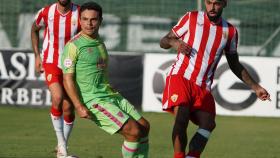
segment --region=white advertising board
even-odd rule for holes
[[[253,78],[269,91],[272,101],[262,101],[257,98],[254,92],[250,89],[232,73],[227,64],[225,57],[222,58],[217,68],[212,86],[212,93],[216,102],[216,111],[218,115],[245,116],[255,116],[276,117],[280,117],[280,58],[256,57],[249,57],[241,56],[240,61],[247,69]],[[176,54],[146,54],[144,64],[144,73],[143,100],[142,105],[143,111],[162,112],[161,107],[162,92],[165,84],[165,78],[171,64],[176,57]]]

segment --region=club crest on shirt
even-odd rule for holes
[[[94,52],[93,51],[93,49],[94,48],[91,47],[87,48],[87,52],[90,53]]]
[[[67,68],[71,67],[73,62],[72,61],[72,60],[68,58],[64,60],[64,66]]]
[[[173,94],[170,98],[172,102],[176,102],[178,98],[178,95],[177,94]]]
[[[52,74],[48,74],[47,76],[47,80],[49,83],[52,79]]]

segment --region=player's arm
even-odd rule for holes
[[[193,49],[187,44],[178,38],[172,30],[160,40],[160,47],[164,49],[168,49],[172,47],[173,48],[179,52],[184,53],[182,54],[187,54],[191,53],[191,49]]]
[[[67,74],[63,74],[63,81],[64,87],[68,95],[73,103],[78,114],[81,118],[91,118],[90,112],[88,110],[85,106],[80,100],[74,77],[74,73],[65,73]]]
[[[41,73],[43,72],[42,63],[40,55],[39,46],[39,32],[41,28],[40,26],[37,26],[36,22],[34,22],[31,29],[31,38],[32,46],[35,57],[35,69],[37,73]]]
[[[258,98],[264,101],[265,100],[269,100],[270,102],[270,94],[261,86],[253,79],[244,66],[240,63],[238,53],[236,52],[230,52],[232,53],[226,52],[226,58],[228,63],[231,70],[235,75],[252,89],[255,91]]]
[[[82,102],[81,102],[77,86],[76,85],[75,76],[76,68],[75,70],[78,55],[78,51],[76,46],[72,43],[70,42],[66,44],[66,45],[64,48],[61,61],[62,65],[63,75],[63,82],[65,90],[75,107],[76,110],[78,114],[81,118],[90,118],[91,115],[90,114],[88,110]]]

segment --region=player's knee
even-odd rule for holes
[[[64,96],[58,95],[54,95],[56,96],[52,96],[52,104],[56,106],[59,106],[61,103],[62,105],[63,97]]]
[[[209,130],[212,131],[215,129],[216,125],[215,121],[214,121],[210,123],[209,126]]]
[[[150,130],[150,124],[147,120],[144,125],[145,129],[145,130],[147,134],[147,136]]]
[[[138,121],[138,122],[140,126],[142,133],[143,136],[147,136],[149,134],[150,128],[150,124],[146,119],[142,118]]]
[[[130,119],[124,126],[122,131],[123,131],[125,137],[126,137],[133,140],[138,140],[140,138],[141,134],[140,128],[138,124],[137,125],[136,121]]]
[[[209,131],[213,131],[215,129],[216,125],[215,121],[211,121],[207,122],[207,123],[200,126],[201,128],[206,129]]]
[[[74,107],[70,102],[66,101],[64,101],[63,104],[63,113],[67,115],[74,115],[75,108]]]

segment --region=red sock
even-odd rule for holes
[[[174,152],[174,158],[185,158],[185,152]]]
[[[58,117],[60,117],[62,114],[62,110],[61,112],[58,108],[57,110],[54,106],[51,106],[51,110],[50,110],[52,115]]]
[[[196,158],[200,158],[200,154],[202,153],[195,151],[189,151],[187,155],[188,156],[195,157]]]
[[[70,116],[64,116],[64,121],[68,124],[72,124],[73,123],[75,119],[75,115],[71,116],[73,115],[68,115]]]

